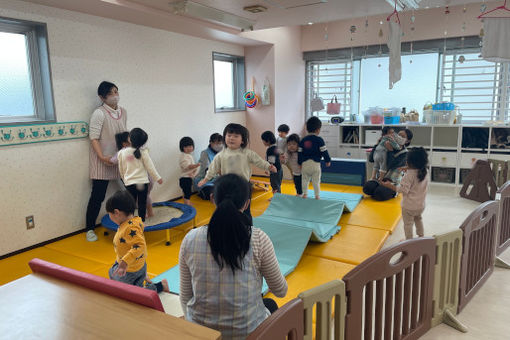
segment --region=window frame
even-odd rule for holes
[[[361,114],[361,85],[357,78],[361,77],[361,60],[366,58],[388,56],[388,50],[386,46],[373,45],[367,46],[303,52],[303,59],[306,63],[305,70],[305,117],[309,118],[312,114],[310,110],[310,102],[313,97],[310,87],[309,68],[309,63],[332,62],[353,62],[360,61],[358,71],[355,66],[351,76],[351,112],[344,113],[347,122],[352,114]],[[458,38],[436,39],[402,43],[402,55],[409,55],[412,49],[413,54],[438,53],[438,64],[436,80],[435,102],[440,102],[442,97],[441,88],[443,81],[443,60],[445,55],[475,53],[480,53],[480,36],[467,36],[462,39]],[[468,124],[481,124],[492,119],[506,121],[510,120],[510,62],[499,63],[501,75],[497,84],[494,88],[495,94],[495,112],[492,116],[493,110],[487,110],[487,116],[477,121],[469,119]],[[322,115],[318,115],[321,119],[325,119]],[[461,114],[463,109],[460,107]],[[412,43],[414,48],[410,47]]]
[[[0,126],[4,126],[23,123],[47,123],[56,122],[55,107],[53,93],[49,52],[47,29],[47,25],[43,23],[0,17],[0,32],[26,35],[26,47],[29,69],[30,81],[33,99],[34,116],[10,116],[0,117]]]
[[[238,56],[217,52],[212,52],[213,85],[213,93],[214,109],[215,113],[246,111],[243,96],[245,88],[245,63],[244,56]],[[215,72],[214,61],[219,61],[232,62],[233,66],[233,73],[232,77],[233,87],[233,99],[234,107],[224,107],[218,108],[216,104]]]

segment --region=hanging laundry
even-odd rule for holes
[[[494,62],[506,62],[510,61],[510,18],[484,18],[484,30],[482,50],[482,55],[483,59]]]
[[[397,23],[389,20],[389,35],[387,44],[389,49],[389,89],[392,89],[395,83],[401,79],[401,39],[402,33],[400,25]]]

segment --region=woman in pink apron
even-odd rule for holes
[[[92,192],[87,206],[86,219],[86,237],[88,241],[97,241],[97,236],[94,231],[97,218],[108,187],[109,181],[120,179],[118,167],[110,162],[110,158],[117,153],[117,149],[115,139],[115,134],[126,131],[126,123],[127,117],[126,110],[118,105],[119,99],[118,87],[114,84],[109,82],[103,81],[98,88],[98,94],[103,104],[96,109],[91,116],[89,130],[89,137],[91,141],[90,156],[89,174],[92,181]]]

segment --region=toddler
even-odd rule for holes
[[[277,171],[276,173],[270,173],[270,183],[274,193],[276,192],[281,193],[281,185],[283,177],[283,172],[281,167],[280,158],[280,154],[276,146],[276,139],[274,135],[271,131],[265,131],[261,136],[263,143],[267,148],[266,153],[266,160],[272,165],[274,165]]]
[[[372,180],[378,179],[382,180],[387,171],[387,152],[401,149],[400,145],[395,141],[394,132],[393,128],[385,126],[382,130],[382,136],[374,152],[374,168],[372,174]],[[405,140],[401,143],[404,144]],[[399,136],[399,140],[401,139]]]
[[[298,162],[298,150],[299,146],[300,138],[297,134],[291,134],[287,139],[287,151],[282,155],[281,160],[284,164],[288,167],[292,174],[297,196],[301,196],[303,194],[302,187],[302,182],[301,167]]]
[[[180,141],[179,145],[181,153],[180,155],[179,162],[181,173],[179,181],[180,186],[183,192],[184,204],[191,205],[190,197],[192,192],[193,178],[198,174],[200,163],[195,163],[192,154],[194,150],[194,141],[189,137],[183,137]]]
[[[287,136],[290,130],[289,126],[285,124],[281,124],[277,129],[278,133],[278,137],[276,141],[276,147],[278,151],[280,154],[284,154],[287,150]]]

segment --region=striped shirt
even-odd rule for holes
[[[280,271],[272,243],[268,236],[260,229],[252,227],[250,248],[243,260],[243,270],[236,270],[234,276],[230,267],[225,267],[220,271],[218,264],[214,260],[207,239],[207,225],[190,231],[182,242],[179,255],[180,277],[180,300],[187,320],[221,331],[223,339],[243,339],[270,315],[269,311],[264,306],[261,294],[262,282],[264,277],[271,292],[279,297],[285,296],[287,291],[287,283]]]
[[[115,134],[126,131],[126,127],[127,115],[125,110],[119,106],[117,110],[112,109],[108,105],[104,104],[95,110],[91,116],[89,128],[89,136],[90,140],[98,140],[102,151],[103,155],[111,157],[117,153],[117,149],[115,139]],[[117,165],[107,165],[100,160],[97,154],[91,146],[89,156],[90,163],[89,166],[89,175],[91,179],[107,180],[118,179],[120,178],[118,167]]]

